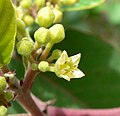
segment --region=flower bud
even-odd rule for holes
[[[7,84],[5,77],[0,76],[0,91],[1,91],[6,88]]]
[[[72,5],[79,1],[80,0],[61,0],[61,2],[65,5]]]
[[[13,100],[14,96],[14,95],[11,91],[7,91],[7,93],[6,91],[4,97],[8,103],[9,102],[12,100]]]
[[[17,26],[17,39],[20,41],[22,37],[26,35],[25,28],[26,28],[25,24],[22,20],[18,19],[16,20]]]
[[[35,33],[34,36],[35,40],[39,43],[44,44],[48,43],[48,42],[50,39],[49,34],[49,30],[43,27],[39,28]]]
[[[59,9],[54,8],[53,10],[54,16],[55,14],[55,18],[53,22],[53,23],[57,23],[61,22],[63,14]]]
[[[38,13],[38,15],[36,21],[41,27],[48,27],[53,23],[54,17],[55,17],[53,12],[50,7],[44,7],[43,9],[42,7]]]
[[[25,15],[23,18],[23,20],[27,26],[30,26],[34,21],[33,17],[29,15]]]
[[[0,116],[7,116],[7,108],[4,106],[0,106]]]
[[[35,3],[38,8],[41,8],[45,6],[45,2],[47,1],[43,0],[34,0]]]
[[[30,0],[23,0],[20,2],[20,6],[24,8],[30,8],[30,7],[32,3],[32,1]]]
[[[33,71],[38,70],[38,65],[36,63],[32,63],[32,67],[31,65]]]
[[[49,64],[49,63],[45,61],[41,61],[38,66],[38,69],[42,72],[44,72],[49,71],[49,67],[50,69]]]
[[[50,33],[50,38],[51,40],[50,41],[54,43],[58,43],[62,41],[65,37],[65,33],[64,28],[61,24],[56,24],[54,25],[49,29]]]
[[[59,58],[62,52],[62,51],[57,49],[55,50],[54,50],[51,56],[55,59]]]
[[[34,43],[28,38],[27,37],[23,38],[20,42],[17,43],[17,52],[22,55],[25,56],[30,55],[32,51],[34,48]]]
[[[20,6],[18,7],[15,6],[16,14],[16,18],[22,19],[23,15],[24,15],[23,10]]]

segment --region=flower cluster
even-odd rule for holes
[[[46,0],[33,0],[35,1],[29,0],[21,0],[20,4],[21,5],[16,8],[17,10],[17,37],[18,41],[17,46],[17,52],[21,55],[22,55],[24,65],[27,70],[28,65],[34,70],[43,72],[50,71],[54,72],[58,77],[63,78],[68,81],[73,78],[80,78],[84,76],[83,72],[77,68],[81,57],[81,54],[73,55],[75,56],[68,57],[67,53],[64,49],[63,53],[62,51],[57,49],[52,52],[52,55],[50,55],[51,49],[53,45],[58,43],[62,41],[65,37],[65,31],[63,25],[58,23],[62,20],[62,15],[61,6],[64,5],[71,5],[77,2],[77,0],[48,0],[46,3]],[[29,27],[33,22],[37,22],[35,23],[38,24],[39,28],[34,32],[34,41],[30,36],[29,32],[26,28],[26,25],[29,29]],[[19,11],[21,8],[21,12]]]
[[[6,74],[0,76],[0,116],[6,116],[7,114],[7,107],[11,106],[10,102],[14,99],[14,92],[13,91],[9,89],[9,84],[10,80],[12,83],[14,80],[14,76],[15,75],[11,74],[6,73]]]

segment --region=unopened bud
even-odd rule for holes
[[[26,35],[25,28],[26,28],[25,24],[22,20],[18,19],[16,20],[17,26],[17,37],[19,41],[20,41],[22,37]]]
[[[28,40],[30,39],[26,37],[24,38],[19,42],[17,44],[17,49],[18,53],[24,56],[30,55],[32,51],[34,48],[34,43],[30,40]]]
[[[49,30],[43,27],[40,28],[35,32],[34,37],[37,42],[42,44],[46,44],[50,39],[49,34]]]
[[[5,77],[0,76],[0,91],[1,91],[6,88],[7,84]]]
[[[24,8],[29,8],[31,6],[32,2],[32,0],[23,0],[20,2],[20,6]]]
[[[53,22],[53,23],[57,23],[61,22],[63,14],[62,11],[61,11],[58,9],[54,8],[53,10],[54,16],[55,14],[55,18]]]
[[[54,59],[55,59],[59,58],[62,52],[63,51],[57,49],[53,51],[52,56]]]
[[[35,3],[38,8],[41,8],[45,6],[45,2],[47,1],[43,0],[34,0]]]
[[[38,66],[38,69],[42,72],[44,72],[49,71],[49,67],[50,69],[49,64],[49,63],[45,61],[41,61]]]
[[[33,71],[34,71],[38,69],[38,64],[34,63],[33,62],[31,66]]]
[[[62,41],[65,37],[65,33],[64,28],[61,24],[56,24],[54,25],[49,29],[50,33],[50,38],[51,40],[50,41],[54,43],[58,43]]]
[[[14,95],[11,91],[7,91],[7,93],[6,91],[4,97],[8,103],[9,102],[12,100],[13,100],[14,96]]]
[[[23,20],[27,26],[30,26],[34,21],[33,17],[29,15],[25,15],[23,18]]]
[[[48,62],[52,62],[54,60],[59,58],[62,52],[61,50],[55,49],[52,53],[52,54],[47,60]]]
[[[0,116],[7,116],[7,108],[4,106],[0,106]]]
[[[53,12],[50,7],[44,7],[43,9],[42,7],[38,13],[38,15],[36,21],[41,27],[49,27],[53,22],[55,16]]]

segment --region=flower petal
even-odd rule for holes
[[[85,77],[85,75],[82,71],[77,68],[76,69],[71,71],[73,71],[73,77],[70,78],[82,78],[84,75]]]
[[[61,77],[68,81],[70,81],[70,77],[66,75],[61,75]]]
[[[72,63],[75,64],[73,65],[77,67],[80,61],[81,56],[80,52],[79,54],[69,57],[72,61]]]
[[[65,62],[68,58],[67,52],[64,50],[61,55],[56,62],[56,64],[60,64],[58,65],[63,64],[65,63]]]

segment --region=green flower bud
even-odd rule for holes
[[[32,63],[32,67],[31,65],[33,71],[38,70],[38,65],[36,63]]]
[[[49,29],[50,33],[50,38],[51,40],[50,41],[54,43],[58,43],[62,41],[65,37],[65,33],[64,28],[61,24],[56,24]]]
[[[80,0],[61,0],[61,2],[65,5],[72,5],[79,1]]]
[[[0,116],[7,116],[7,108],[4,106],[0,106]]]
[[[6,88],[7,84],[5,77],[0,76],[0,91],[1,91]]]
[[[20,42],[17,43],[17,49],[18,53],[24,56],[30,55],[32,51],[34,48],[34,43],[28,38],[27,37],[23,38]]]
[[[30,26],[34,21],[33,17],[29,15],[25,15],[23,18],[24,21],[27,26]]]
[[[62,51],[57,49],[55,50],[54,50],[51,56],[55,59],[59,58],[62,52]]]
[[[20,6],[24,8],[30,8],[30,7],[32,3],[32,1],[30,0],[23,0],[20,2]]]
[[[23,10],[20,6],[18,7],[15,6],[16,14],[16,18],[22,19],[23,15],[24,15]]]
[[[45,2],[47,1],[43,0],[34,0],[34,2],[38,8],[41,8],[45,6]]]
[[[35,40],[39,43],[44,44],[48,43],[48,42],[50,39],[49,34],[49,30],[45,28],[42,27],[40,28],[35,32],[34,36]]]
[[[63,51],[57,49],[53,51],[51,56],[47,59],[48,62],[52,62],[54,60],[59,58],[62,52]]]
[[[50,69],[49,64],[49,63],[45,61],[41,61],[38,66],[38,69],[42,72],[44,72],[49,71],[49,67]]]
[[[5,91],[4,97],[8,103],[9,102],[12,100],[13,100],[14,96],[14,95],[11,91],[7,91],[6,93]]]
[[[17,39],[20,41],[22,37],[26,35],[25,28],[26,28],[25,24],[22,20],[18,19],[16,20],[17,26]]]
[[[55,16],[53,12],[50,7],[44,7],[43,9],[42,7],[38,13],[38,15],[36,21],[41,27],[49,27],[53,22]]]
[[[55,16],[55,18],[53,22],[53,23],[57,23],[61,22],[63,14],[61,11],[55,8],[54,7],[53,12]]]

